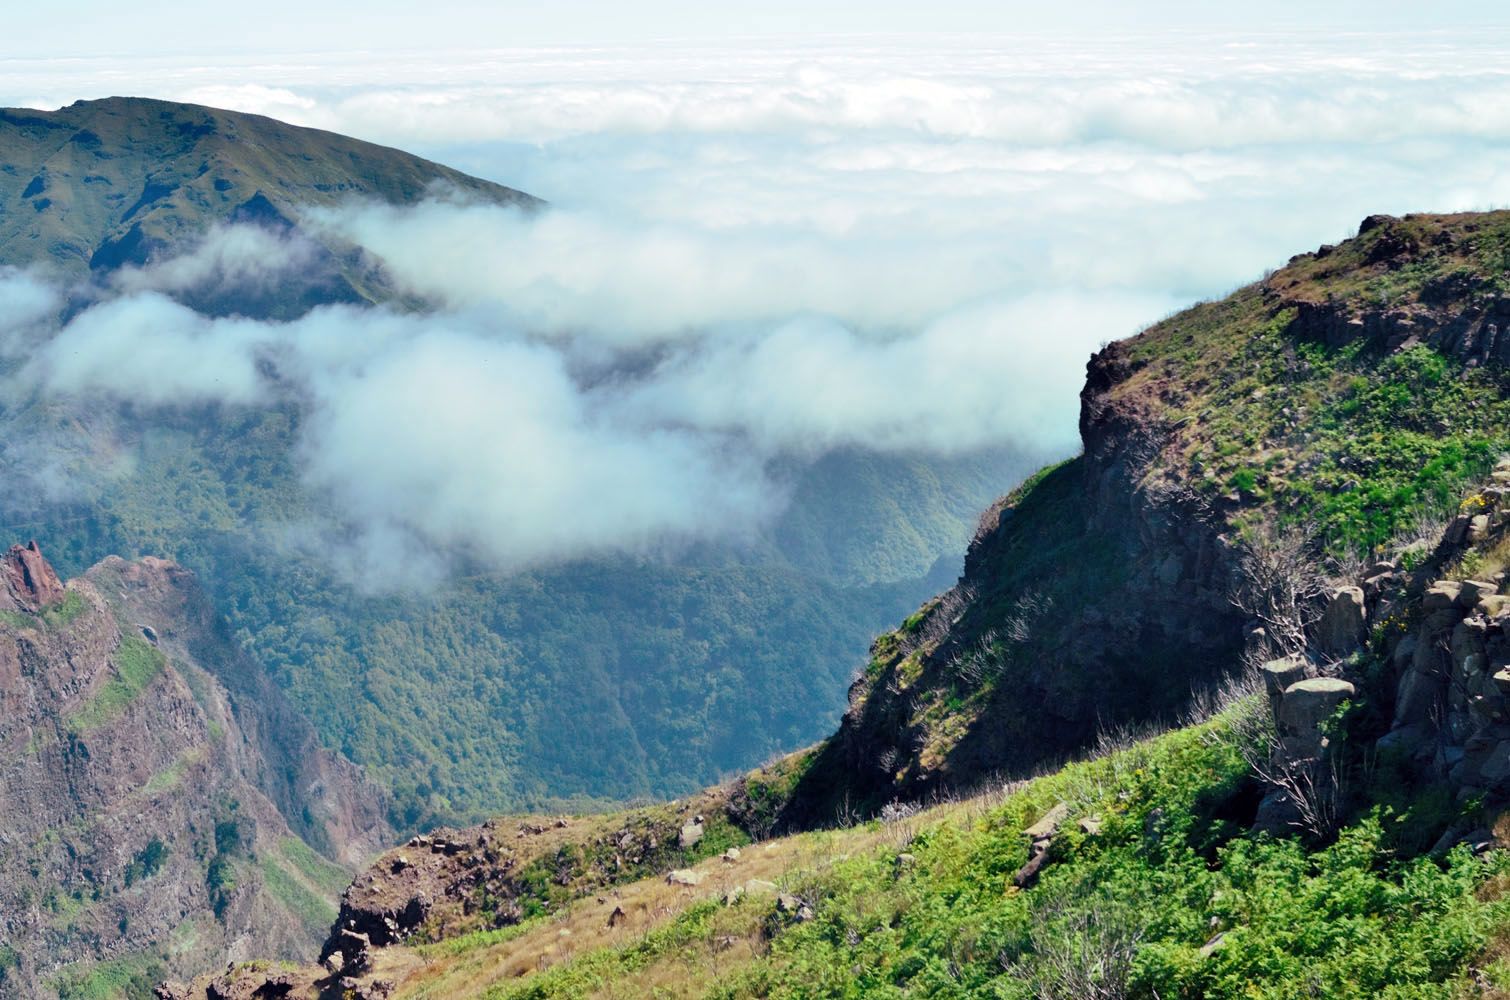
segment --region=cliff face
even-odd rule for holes
[[[1293,652],[1296,640],[1237,607],[1249,556],[1281,535],[1295,536],[1318,580],[1400,541],[1424,512],[1456,501],[1457,491],[1510,444],[1506,364],[1510,359],[1510,294],[1504,268],[1510,214],[1367,218],[1354,239],[1293,258],[1286,267],[1218,302],[1202,303],[1091,358],[1081,402],[1082,455],[1036,476],[985,513],[958,585],[877,642],[838,733],[815,752],[778,823],[796,827],[972,784],[998,772],[1022,773],[1087,747],[1102,729],[1178,715],[1194,692],[1267,657]]]
[[[334,897],[349,870],[389,835],[381,821],[384,799],[349,765],[316,748],[309,731],[262,681],[237,679],[262,676],[227,644],[188,573],[162,560],[107,560],[64,587],[33,542],[0,558],[0,863],[0,996],[30,996],[67,982],[86,982],[102,968],[140,977],[256,955],[310,957],[334,913]]]

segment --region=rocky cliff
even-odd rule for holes
[[[310,731],[222,632],[189,574],[164,560],[107,560],[64,586],[33,541],[0,557],[0,949],[0,996],[29,996],[97,981],[147,980],[163,973],[253,956],[311,957],[335,912],[334,898],[350,870],[385,841],[384,798],[347,763],[318,748]]]
[[[1104,730],[1178,715],[1194,694],[1263,659],[1299,651],[1305,639],[1265,618],[1252,579],[1261,556],[1289,544],[1315,581],[1339,575],[1409,535],[1424,514],[1456,501],[1460,487],[1510,445],[1510,336],[1500,335],[1510,313],[1505,264],[1510,214],[1366,218],[1354,239],[1307,254],[1221,301],[1201,303],[1091,357],[1081,403],[1082,455],[1034,477],[985,513],[958,584],[875,644],[838,733],[812,755],[777,824],[797,827],[973,784],[994,773],[1020,773],[1083,750]]]

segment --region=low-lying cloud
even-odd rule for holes
[[[4,389],[8,398],[111,400],[137,408],[296,406],[304,413],[296,457],[305,483],[340,512],[352,572],[460,554],[509,571],[609,553],[650,554],[692,542],[746,540],[782,511],[786,486],[771,470],[842,448],[947,456],[1011,443],[1034,455],[1071,449],[1075,391],[1085,354],[1110,329],[1126,328],[1162,303],[1132,299],[1092,304],[1067,296],[989,301],[952,310],[914,329],[869,330],[817,313],[778,321],[747,313],[739,296],[702,315],[694,335],[676,307],[639,331],[680,330],[671,341],[612,340],[615,324],[598,319],[567,337],[535,331],[502,299],[462,300],[426,313],[330,305],[288,323],[204,316],[150,286],[184,290],[176,275],[204,275],[219,287],[227,278],[225,245],[259,245],[255,236],[220,231],[204,244],[208,263],[185,258],[127,278],[115,295],[45,329],[39,313],[61,301],[60,293],[20,274],[0,280],[0,301],[26,303],[27,335],[12,330],[10,357],[19,367]],[[265,258],[249,266],[249,281],[259,281],[274,265]]]
[[[983,38],[755,45],[728,51],[682,46],[417,55],[381,64],[357,55],[204,65],[182,58],[132,68],[151,94],[253,111],[404,147],[549,199],[552,208],[536,215],[439,196],[414,208],[350,204],[305,220],[319,236],[365,245],[407,297],[432,303],[428,314],[331,306],[288,324],[202,317],[170,300],[199,290],[268,289],[307,263],[310,245],[248,228],[216,230],[196,254],[118,276],[106,298],[59,327],[60,291],[14,275],[0,278],[0,349],[21,368],[4,391],[101,397],[146,407],[299,405],[305,412],[296,460],[305,480],[349,520],[352,567],[461,552],[510,569],[609,552],[638,553],[750,532],[782,510],[784,487],[772,470],[843,448],[940,457],[1005,446],[1045,457],[1074,450],[1077,396],[1088,352],[1194,299],[1222,294],[1303,249],[1343,237],[1367,213],[1483,208],[1510,203],[1510,72],[1502,69],[1503,34],[1203,37],[1170,34],[1123,39]],[[119,90],[115,67],[103,61],[0,66],[0,86],[16,102],[47,106]]]

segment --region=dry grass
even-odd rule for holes
[[[667,923],[698,901],[717,898],[754,878],[785,886],[797,873],[819,871],[848,854],[876,846],[888,835],[886,829],[856,828],[798,835],[748,846],[733,864],[714,857],[694,867],[706,878],[695,888],[668,884],[663,878],[645,879],[577,902],[558,914],[532,922],[517,935],[499,942],[479,941],[477,948],[447,955],[432,949],[386,948],[374,976],[398,982],[398,998],[443,998],[477,996],[493,985],[506,983],[602,949],[627,947],[649,931]],[[738,938],[740,952],[752,955],[753,941],[733,927],[727,933],[730,949]],[[709,970],[721,967],[730,956],[721,953],[718,962],[710,952]],[[610,927],[610,917],[619,908],[624,916]],[[757,913],[754,907],[735,908],[744,916]],[[662,963],[658,960],[641,972],[648,976]],[[688,979],[685,968],[674,977],[678,983]],[[615,989],[627,988],[622,980]]]
[[[381,950],[372,978],[397,982],[396,1000],[435,1000],[481,996],[493,988],[510,986],[534,974],[606,949],[621,950],[641,941],[649,932],[665,926],[698,902],[717,898],[753,879],[767,880],[783,890],[858,853],[880,849],[902,850],[921,828],[949,821],[968,828],[984,820],[1020,783],[991,786],[967,798],[945,801],[893,821],[806,833],[749,845],[732,864],[715,857],[694,866],[706,879],[696,887],[670,885],[662,878],[646,879],[580,900],[555,915],[540,919],[491,940],[479,935],[473,948],[458,940],[421,948],[398,947]],[[716,914],[714,933],[657,957],[627,974],[617,975],[593,997],[701,996],[726,975],[764,953],[763,921],[768,906],[756,904],[725,907]],[[625,915],[610,927],[610,917],[617,907]]]

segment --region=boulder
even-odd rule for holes
[[[1494,595],[1481,596],[1474,610],[1490,619],[1498,618],[1506,615],[1510,608],[1510,595]]]
[[[1422,607],[1424,611],[1431,612],[1449,609],[1455,606],[1462,588],[1461,584],[1455,581],[1444,580],[1433,583],[1424,594],[1422,600]]]
[[[1479,543],[1488,537],[1490,528],[1490,517],[1487,513],[1471,516],[1465,539],[1471,544]]]
[[[1068,803],[1060,802],[1051,809],[1033,825],[1024,830],[1024,835],[1033,841],[1037,841],[1052,838],[1069,815],[1070,809]]]
[[[683,849],[689,849],[697,844],[704,837],[705,828],[699,818],[681,827],[679,832],[678,839],[679,846]]]
[[[1494,581],[1466,580],[1460,584],[1456,602],[1461,608],[1472,609],[1482,598],[1497,595],[1498,585]]]
[[[1320,727],[1344,701],[1356,695],[1356,687],[1349,682],[1336,678],[1323,677],[1298,681],[1284,691],[1278,721],[1281,736],[1287,753],[1298,758],[1315,758],[1326,745]]]
[[[1365,597],[1363,589],[1355,586],[1341,587],[1333,592],[1318,627],[1318,638],[1322,649],[1329,655],[1339,658],[1350,654],[1360,646],[1366,635]]]
[[[1280,701],[1286,688],[1305,678],[1306,664],[1300,657],[1291,656],[1266,662],[1259,668],[1269,697],[1271,712],[1277,717]]]
[[[1438,685],[1435,677],[1415,669],[1409,669],[1403,673],[1397,688],[1393,725],[1397,728],[1425,723],[1430,717],[1436,701]]]
[[[702,873],[689,869],[677,869],[668,873],[666,880],[667,884],[690,887],[700,885],[705,877]]]
[[[1500,741],[1478,763],[1478,776],[1483,783],[1489,785],[1500,785],[1510,778],[1510,741]]]
[[[777,888],[776,884],[767,880],[757,879],[750,879],[745,882],[743,886],[744,891],[751,896],[772,894],[776,892]]]
[[[1460,514],[1449,523],[1444,532],[1443,539],[1447,544],[1455,546],[1460,545],[1466,540],[1471,519],[1469,515]]]

